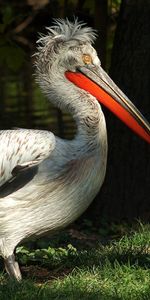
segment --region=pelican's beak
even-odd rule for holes
[[[140,112],[134,105],[127,97],[111,79],[105,71],[100,67],[96,67],[92,65],[88,65],[86,66],[78,67],[76,72],[67,71],[65,74],[68,80],[69,80],[77,86],[85,90],[95,97],[96,97],[99,102],[103,104],[109,109],[129,127],[137,134],[146,141],[150,144],[150,125]]]

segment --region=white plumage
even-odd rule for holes
[[[38,51],[36,60],[37,70],[37,79],[47,95],[54,104],[64,108],[73,113],[77,123],[78,131],[73,141],[66,141],[56,137],[51,133],[46,131],[21,129],[15,130],[0,131],[0,172],[1,176],[0,181],[1,188],[0,193],[0,251],[5,260],[6,267],[9,273],[18,279],[22,278],[18,266],[14,261],[13,253],[16,245],[24,239],[34,235],[38,235],[50,231],[56,230],[65,226],[76,219],[89,205],[99,190],[104,178],[106,163],[107,147],[105,121],[99,105],[94,97],[81,90],[68,81],[64,75],[65,70],[72,68],[71,64],[75,53],[75,60],[77,60],[82,51],[90,52],[94,59],[98,60],[94,50],[91,46],[90,42],[94,35],[91,29],[87,28],[82,28],[78,23],[73,24],[61,21],[57,23],[56,27],[49,29],[49,35],[40,40],[41,46]],[[60,45],[63,41],[67,41],[64,46]]]
[[[54,26],[48,29],[48,35],[41,37],[38,43],[38,51],[36,55],[36,78],[42,89],[51,102],[61,108],[65,109],[73,115],[77,125],[77,133],[73,140],[69,141],[58,138],[48,131],[23,129],[0,131],[0,248],[0,252],[4,259],[6,268],[9,274],[19,280],[21,275],[17,262],[15,262],[14,251],[17,244],[31,236],[35,236],[48,232],[52,232],[64,227],[75,220],[87,208],[98,192],[103,182],[106,170],[107,150],[107,138],[105,120],[100,106],[97,100],[106,99],[106,105],[115,99],[116,103],[123,107],[121,114],[126,110],[132,120],[135,116],[137,128],[134,123],[134,131],[138,132],[139,127],[143,129],[139,134],[149,142],[149,126],[147,122],[127,98],[110,79],[100,66],[100,61],[95,50],[91,45],[95,38],[95,33],[92,29],[77,22],[71,23],[67,20],[57,20]],[[95,87],[97,81],[99,88],[98,93]],[[109,95],[107,100],[107,94],[113,96],[113,100]],[[85,82],[85,75],[89,81]],[[126,124],[125,116],[123,120]],[[122,103],[125,98],[125,103]]]

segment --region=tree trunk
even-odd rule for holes
[[[107,118],[108,139],[109,145],[107,175],[103,187],[93,204],[92,210],[95,218],[95,214],[97,214],[96,219],[98,224],[100,219],[99,216],[109,219],[118,220],[125,219],[132,220],[135,218],[140,218],[148,220],[150,217],[150,197],[149,193],[150,181],[150,146],[135,135],[117,119],[108,112],[104,114]],[[137,107],[141,110],[148,120],[150,120],[150,0],[123,0],[121,6],[112,55],[112,61],[110,75],[113,79]]]
[[[106,54],[107,36],[107,30],[108,12],[108,1],[104,0],[95,0],[95,11],[94,24],[96,29],[97,27],[99,37],[96,41],[95,47],[96,47],[98,54],[101,60],[102,65],[105,69],[106,61]]]

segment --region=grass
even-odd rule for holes
[[[104,244],[99,242],[99,235],[94,235],[93,232],[86,234],[78,232],[73,232],[72,234],[66,233],[60,235],[55,238],[53,247],[49,246],[47,241],[40,241],[41,245],[36,249],[29,250],[28,245],[17,248],[17,256],[19,261],[22,266],[22,270],[24,279],[19,284],[14,281],[8,279],[7,275],[2,273],[0,277],[0,299],[7,300],[48,300],[52,299],[63,300],[116,300],[150,300],[150,225],[140,225],[138,229],[129,235],[125,235],[116,241],[112,240]],[[57,247],[59,242],[62,247]],[[67,243],[71,240],[71,244]],[[75,234],[76,238],[73,237]]]

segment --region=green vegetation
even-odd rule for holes
[[[111,299],[116,300],[146,300],[150,299],[150,242],[150,225],[140,225],[140,228],[129,235],[125,235],[117,241],[106,241],[103,237],[103,243],[98,242],[99,236],[92,232],[85,233],[77,231],[70,234],[66,232],[54,238],[53,243],[53,247],[49,247],[47,240],[42,240],[37,243],[38,250],[33,249],[29,250],[28,246],[22,246],[17,248],[17,257],[22,266],[23,280],[20,284],[8,279],[7,275],[1,274],[0,281],[0,299],[7,300],[22,300],[31,299],[44,300],[51,299],[72,300],[76,299],[107,300]],[[58,241],[62,245],[58,248]],[[71,244],[67,243],[70,239]]]

